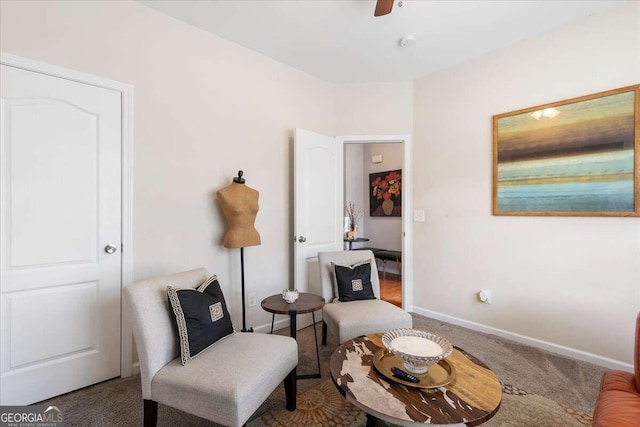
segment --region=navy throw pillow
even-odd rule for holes
[[[376,299],[373,290],[371,280],[371,266],[369,262],[358,264],[351,266],[344,266],[336,265],[334,266],[336,282],[338,291],[339,301],[346,302],[360,300]]]
[[[168,286],[168,297],[177,327],[180,344],[182,365],[185,365],[204,350],[223,338],[234,332],[233,327],[223,294],[215,275],[208,279],[196,289],[184,289]]]

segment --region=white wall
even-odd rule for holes
[[[391,83],[378,83],[344,84],[335,85],[335,134],[341,136],[364,135],[384,135],[413,134],[413,82],[393,82]]]
[[[367,202],[365,190],[366,183],[363,170],[364,144],[345,144],[344,151],[344,196],[345,208],[349,202],[357,203],[363,210],[363,216],[358,222],[358,237],[366,236],[365,218],[364,211]],[[352,243],[353,247],[362,246],[362,244],[356,243]],[[345,250],[348,245],[345,242]]]
[[[415,162],[415,209],[427,210],[426,223],[414,223],[415,267],[414,305],[420,308],[632,364],[635,317],[640,307],[640,218],[519,217],[496,217],[491,215],[492,151],[492,115],[596,92],[640,83],[640,2],[631,2],[612,10],[474,60],[415,81]],[[475,294],[482,287],[494,292],[494,304],[484,305],[476,301]]]
[[[204,266],[218,275],[232,308],[236,327],[241,327],[239,250],[221,246],[226,224],[214,195],[217,190],[229,184],[240,168],[244,170],[248,185],[260,191],[260,211],[255,224],[262,236],[262,245],[245,249],[247,292],[256,292],[258,301],[289,286],[291,264],[291,139],[293,128],[300,127],[326,134],[333,134],[334,108],[334,86],[249,50],[207,33],[134,2],[4,2],[0,3],[0,47],[2,51],[132,84],[135,88],[134,199],[134,277],[140,278]],[[267,324],[271,317],[258,306],[248,310],[248,325]]]
[[[295,126],[330,135],[385,134],[414,134],[414,208],[427,210],[427,222],[414,224],[415,251],[415,306],[627,362],[631,362],[634,316],[640,305],[640,220],[625,218],[511,218],[491,216],[491,115],[640,82],[640,3],[631,3],[450,69],[412,82],[332,85],[132,2],[4,2],[0,3],[0,50],[135,85],[134,233],[136,278],[203,266],[218,274],[239,319],[239,254],[220,245],[226,228],[214,195],[242,168],[250,185],[261,192],[260,211],[256,224],[262,235],[262,245],[246,249],[247,288],[261,299],[286,287],[291,277],[291,132]],[[495,291],[493,305],[478,304],[473,295],[481,286]],[[248,310],[250,325],[268,323],[270,317],[258,307]]]

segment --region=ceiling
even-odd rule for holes
[[[375,0],[307,0],[303,1],[279,0],[185,1],[139,1],[147,6],[308,73],[328,82],[345,83],[411,80],[468,60],[618,5],[621,1],[445,1],[404,0],[401,8],[396,2],[390,15],[374,18]],[[417,42],[411,47],[399,48],[399,39],[408,34],[414,35]]]

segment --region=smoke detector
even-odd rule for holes
[[[405,35],[407,36],[402,37],[399,42],[400,47],[406,48],[414,45],[416,41],[416,39],[414,35]]]

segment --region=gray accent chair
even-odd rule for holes
[[[356,250],[354,251],[324,252],[318,253],[322,291],[323,296],[328,303],[323,306],[322,344],[326,345],[328,329],[337,338],[340,344],[359,336],[374,333],[382,332],[397,328],[412,328],[412,318],[410,314],[401,308],[380,299],[380,287],[376,262],[372,250]],[[332,269],[332,263],[339,265],[349,266],[367,260],[371,263],[371,282],[376,299],[346,302],[333,302],[339,296],[334,294],[334,287],[335,275]]]
[[[157,421],[157,404],[161,403],[226,426],[242,426],[284,379],[287,409],[293,411],[296,407],[296,369],[298,361],[297,341],[289,337],[256,333],[234,333],[224,338],[205,350],[185,366],[181,365],[179,340],[176,327],[170,313],[167,295],[167,285],[182,288],[196,288],[210,276],[204,268],[135,282],[124,289],[124,299],[130,308],[135,339],[139,356],[144,414],[144,426],[155,426]]]

